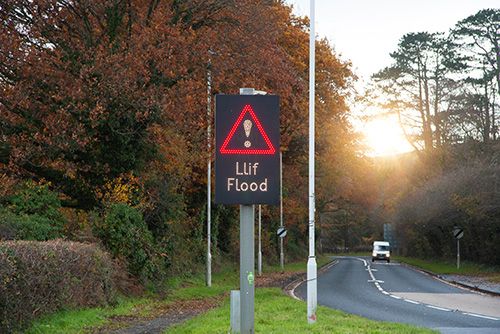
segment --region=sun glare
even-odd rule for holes
[[[394,155],[412,151],[413,149],[406,139],[397,119],[395,116],[389,116],[387,117],[374,119],[365,123],[363,128],[363,132],[365,139],[365,143],[367,146],[367,155],[372,156],[381,156]]]

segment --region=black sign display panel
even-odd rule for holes
[[[267,95],[216,95],[216,117],[215,121],[216,133],[216,153],[215,168],[216,172],[215,197],[215,202],[219,204],[268,204],[275,205],[279,204],[280,183],[279,162],[280,139],[279,126],[279,96]]]

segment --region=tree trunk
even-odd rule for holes
[[[500,46],[498,42],[498,39],[494,39],[493,44],[494,42],[494,47],[496,55],[496,68],[494,68],[496,80],[497,82],[497,93],[500,97]]]
[[[425,129],[424,134],[425,135],[424,139],[426,150],[431,150],[433,147],[432,133],[431,122],[430,105],[429,96],[429,89],[428,85],[427,70],[425,66],[423,68],[423,83],[424,87],[425,107],[425,121],[424,125]]]
[[[484,142],[488,142],[490,138],[490,132],[491,128],[490,117],[489,99],[488,88],[488,81],[486,77],[486,73],[485,72],[484,89],[484,118],[485,120],[483,132],[483,140]]]
[[[438,70],[436,70],[435,75],[435,91],[434,112],[434,118],[435,134],[436,146],[439,147],[442,145],[441,122],[441,120],[439,110],[440,93],[439,89],[440,89],[439,83]]]

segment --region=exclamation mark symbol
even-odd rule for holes
[[[243,122],[243,125],[246,137],[248,138],[250,134],[252,127],[253,124],[252,124],[251,120],[247,119]],[[251,146],[251,142],[248,140],[247,139],[244,143],[244,145],[247,149],[248,148]]]

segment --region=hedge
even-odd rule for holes
[[[109,304],[114,301],[115,293],[113,282],[113,264],[110,256],[95,245],[59,240],[50,241],[6,241],[0,242],[0,333],[10,333],[18,331],[27,326],[35,318],[43,314],[51,313],[64,308],[89,307]]]

